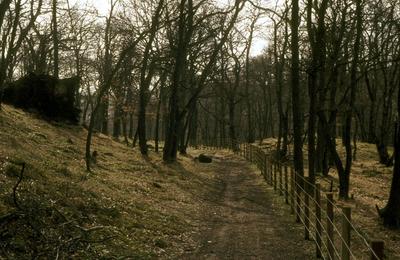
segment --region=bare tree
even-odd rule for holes
[[[176,56],[175,59],[175,66],[171,84],[170,96],[169,101],[168,122],[163,157],[164,161],[170,162],[176,160],[178,145],[178,140],[180,132],[182,120],[186,114],[190,106],[195,102],[196,102],[200,94],[205,87],[205,83],[216,63],[220,50],[227,40],[230,32],[232,29],[240,12],[246,3],[240,0],[236,0],[233,9],[232,8],[233,13],[227,24],[227,27],[221,31],[221,36],[219,41],[215,46],[208,58],[208,60],[199,74],[196,88],[192,93],[186,104],[180,109],[178,105],[179,86],[184,82],[181,76],[183,71],[183,67],[185,63],[186,56],[191,38],[193,29],[193,18],[195,10],[192,0],[188,0],[188,7],[187,18],[185,14],[185,0],[182,0],[180,4],[180,13],[177,39],[178,39]]]
[[[38,16],[40,15],[42,6],[42,0],[37,1],[29,1],[29,11],[25,12],[26,5],[20,0],[18,0],[11,4],[7,1],[3,1],[0,6],[0,31],[1,35],[0,44],[1,48],[0,59],[0,109],[2,104],[3,88],[4,82],[9,78],[14,70],[12,68],[15,64],[17,54],[25,38],[32,28]],[[4,24],[4,15],[8,12],[9,14],[6,24]]]
[[[291,29],[291,77],[292,103],[293,125],[294,147],[294,166],[296,173],[302,176],[304,175],[303,160],[303,153],[302,149],[303,145],[303,113],[301,97],[300,84],[299,51],[299,40],[298,31],[300,18],[299,15],[299,5],[298,0],[292,0]]]
[[[151,58],[151,51],[156,34],[159,27],[161,23],[159,23],[162,10],[164,5],[164,1],[160,0],[154,13],[151,20],[151,25],[149,31],[149,36],[145,48],[141,65],[140,74],[139,102],[138,123],[138,134],[140,150],[143,155],[147,155],[148,151],[147,149],[146,130],[146,107],[148,102],[149,94],[147,93],[155,70],[155,65],[156,59]]]
[[[52,0],[52,28],[53,48],[53,58],[54,74],[53,72],[54,77],[58,78],[59,76],[59,37],[58,30],[57,11],[57,0]]]

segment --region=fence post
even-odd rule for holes
[[[264,164],[265,172],[265,176],[264,176],[266,181],[268,182],[268,170],[267,159],[267,155],[268,154],[264,153]]]
[[[290,183],[291,181],[290,190],[290,194],[291,194],[290,198],[291,214],[294,214],[295,208],[295,180],[294,171],[292,167],[290,167]]]
[[[384,258],[384,241],[380,240],[372,240],[370,243],[372,250],[370,259],[373,260],[383,260]]]
[[[330,193],[326,193],[327,201],[327,210],[326,208],[327,214],[327,239],[328,251],[329,259],[333,259],[335,258],[334,241],[334,234],[333,223],[334,219],[333,202],[333,192],[328,192]]]
[[[288,195],[288,167],[286,164],[284,167],[284,171],[285,177],[284,175],[285,179],[284,177],[285,187],[284,189],[285,193],[285,203],[288,204],[289,204]]]
[[[305,235],[305,240],[309,240],[310,238],[310,205],[309,200],[311,187],[310,186],[308,177],[305,177],[304,182],[304,217]]]
[[[342,233],[341,231],[342,241],[341,251],[342,257],[341,255],[341,260],[349,260],[350,258],[350,237],[351,228],[350,224],[351,218],[351,208],[349,207],[343,207],[342,210],[343,213],[342,218]]]
[[[259,148],[258,159],[258,164],[260,168],[263,168],[263,158],[262,160],[263,156],[263,152],[261,148]]]
[[[300,187],[301,187],[300,179],[297,172],[295,170],[295,181],[296,189],[295,187],[296,201],[296,222],[299,223],[300,223],[301,219],[301,215],[300,217],[301,211],[301,191]]]
[[[282,195],[283,195],[283,178],[282,169],[282,165],[283,164],[279,163],[279,194]]]
[[[277,168],[276,170],[277,166],[274,162],[273,167],[273,181],[274,191],[278,190],[277,189]]]
[[[268,178],[267,180],[268,173],[268,169],[266,161],[266,152],[263,152],[262,155],[262,162],[264,170],[264,178],[267,183]]]
[[[321,239],[322,231],[322,226],[321,207],[321,186],[318,182],[316,185],[315,195],[315,199],[316,219],[316,256],[317,258],[321,258],[322,256],[321,247],[322,249],[322,237]]]
[[[269,168],[270,172],[269,176],[270,180],[269,179],[270,183],[271,187],[273,184],[273,162],[271,159],[269,162]]]

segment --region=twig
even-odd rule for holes
[[[17,209],[21,210],[21,208],[18,203],[17,196],[17,189],[23,178],[23,174],[25,169],[25,165],[27,164],[23,163],[20,165],[22,166],[19,178],[17,182],[13,188],[13,200],[15,205]]]
[[[103,229],[108,227],[106,226],[97,226],[89,228],[85,228],[81,226],[77,225],[74,226],[85,232],[89,232],[98,230]]]

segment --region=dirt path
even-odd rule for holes
[[[200,243],[198,247],[184,256],[185,259],[312,259],[314,250],[311,242],[303,241],[303,231],[300,225],[294,223],[293,218],[288,211],[287,207],[283,205],[283,199],[275,194],[253,167],[243,160],[236,156],[222,153],[216,153],[217,158],[208,168],[212,167],[217,173],[215,183],[211,184],[216,193],[205,195],[203,217],[197,239]]]

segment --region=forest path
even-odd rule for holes
[[[215,152],[213,163],[208,166],[199,163],[200,171],[203,166],[207,171],[213,170],[216,174],[216,181],[212,183],[214,192],[206,195],[202,205],[203,215],[199,224],[199,233],[195,239],[200,242],[198,248],[184,255],[183,259],[283,259],[287,260],[294,259],[314,259],[314,244],[304,240],[302,226],[294,223],[294,217],[289,214],[288,209],[284,204],[283,199],[274,193],[272,189],[266,184],[257,170],[242,158],[226,152]]]

